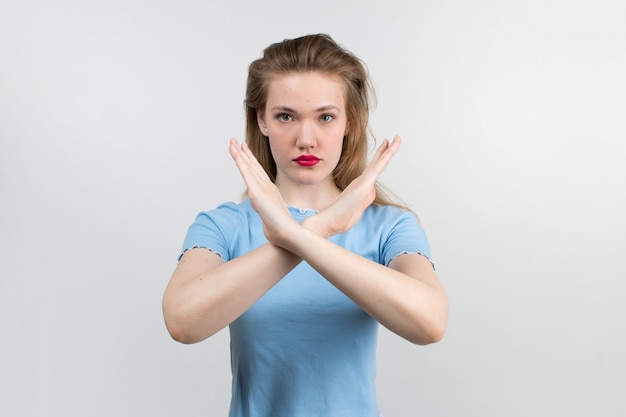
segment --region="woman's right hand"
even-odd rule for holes
[[[332,205],[319,213],[306,219],[302,224],[325,238],[348,231],[359,221],[364,211],[374,200],[376,196],[375,184],[377,179],[386,167],[399,148],[401,141],[400,136],[395,136],[391,143],[385,139],[362,174],[351,182],[342,192]]]

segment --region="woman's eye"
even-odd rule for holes
[[[329,114],[325,114],[320,117],[320,119],[323,123],[327,123],[332,121],[334,118],[333,116]]]
[[[292,117],[290,115],[286,114],[281,114],[278,116],[278,120],[287,122],[292,120]]]

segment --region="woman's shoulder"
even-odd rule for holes
[[[211,209],[200,211],[197,215],[196,222],[211,221],[216,222],[239,223],[250,217],[249,216],[252,209],[248,198],[240,202],[233,202],[231,201],[222,203]]]
[[[416,214],[412,211],[408,209],[393,205],[388,205],[372,204],[367,208],[363,214],[364,219],[371,221],[392,223],[404,220],[414,220],[418,222]]]
[[[361,233],[365,233],[370,237],[375,235],[387,237],[399,232],[405,232],[409,234],[422,235],[424,231],[415,213],[411,210],[392,205],[384,205],[372,204],[363,213],[358,229]]]

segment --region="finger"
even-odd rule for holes
[[[401,143],[401,139],[400,136],[396,135],[391,142],[387,142],[387,146],[381,155],[381,159],[383,159],[390,160],[395,154],[399,148]]]
[[[401,141],[400,137],[397,134],[390,143],[386,138],[383,142],[370,162],[367,169],[374,173],[377,178],[384,170],[399,148]]]
[[[232,157],[235,161],[240,169],[244,168],[247,172],[252,170],[253,172],[256,160],[245,143],[240,145],[235,138],[231,138],[229,147],[229,151]]]
[[[391,159],[395,154],[399,148],[401,143],[401,138],[397,134],[390,143],[386,138],[385,141],[385,145],[384,149],[379,149],[379,159]]]
[[[400,147],[401,143],[401,138],[399,135],[395,135],[386,152],[390,152],[392,157],[397,152]]]
[[[229,152],[231,156],[236,163],[240,171],[243,169],[247,171],[246,166],[249,165],[248,159],[243,151],[242,147],[235,138],[231,138],[229,146]]]
[[[244,155],[251,171],[259,181],[271,181],[267,173],[258,161],[246,143],[243,143],[241,146],[242,152]]]
[[[234,137],[229,140],[229,152],[232,158],[235,159],[235,157],[238,152],[238,143],[236,139]]]
[[[237,138],[231,138],[229,145],[229,153],[234,160],[242,178],[248,187],[253,186],[258,180],[258,175],[255,171],[255,167],[249,153],[246,153],[245,144],[240,145],[236,139]]]

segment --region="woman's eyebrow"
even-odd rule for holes
[[[290,107],[284,106],[278,105],[280,106],[275,106],[272,108],[272,112],[283,112],[297,114],[298,112]],[[326,105],[314,110],[317,112],[322,112],[332,110],[339,112],[340,112],[340,110],[337,106],[333,105]]]
[[[272,112],[280,112],[293,113],[297,113],[295,110],[290,108],[286,106],[275,106],[272,108]]]
[[[323,106],[317,109],[317,112],[322,112],[332,110],[339,112],[341,111],[337,106],[333,105],[325,105],[327,106]]]

